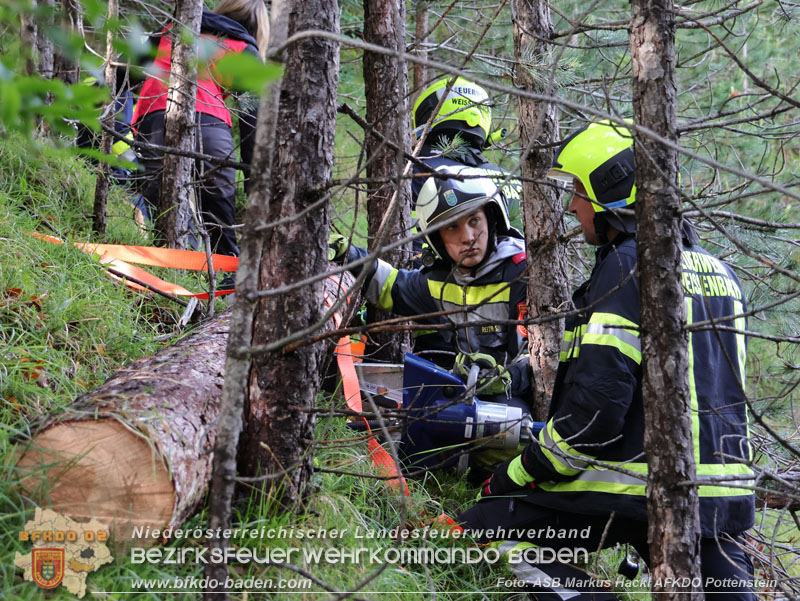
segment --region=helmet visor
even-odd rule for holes
[[[552,168],[546,173],[546,177],[562,182],[569,184],[573,184],[573,180],[576,176],[569,172],[554,168]]]

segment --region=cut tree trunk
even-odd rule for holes
[[[228,332],[228,314],[222,314],[179,342],[152,356],[141,359],[116,373],[99,388],[78,398],[62,413],[47,420],[26,447],[18,465],[23,489],[39,504],[78,519],[94,518],[112,526],[117,541],[130,538],[132,528],[138,526],[157,528],[179,525],[187,518],[205,493],[210,472],[215,423],[218,413],[224,374],[225,348]]]
[[[180,526],[193,512],[205,495],[211,474],[212,458],[222,392],[230,314],[226,311],[177,343],[152,356],[141,359],[116,373],[99,388],[76,399],[63,413],[46,419],[29,442],[19,446],[17,468],[23,490],[38,504],[77,519],[96,519],[111,526],[116,541],[123,543],[131,539],[133,527],[167,528]],[[332,297],[340,296],[338,283],[328,278],[324,289]],[[346,274],[345,282],[352,284],[352,276]]]

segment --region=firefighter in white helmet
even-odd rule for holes
[[[523,236],[509,224],[504,196],[489,179],[462,177],[458,168],[443,166],[426,181],[420,193],[417,208],[420,227],[434,255],[432,263],[420,270],[400,270],[379,259],[370,265],[364,291],[367,301],[404,317],[446,312],[443,318],[434,318],[434,323],[446,325],[446,329],[437,331],[443,347],[453,358],[446,365],[465,378],[473,365],[480,366],[478,396],[484,400],[520,406],[528,414],[531,376],[527,345],[527,329],[514,323],[525,315],[526,307],[526,262]],[[349,245],[344,237],[333,235],[331,239],[331,258],[352,262],[367,255],[367,250]],[[484,451],[475,454],[474,473],[482,466],[493,465],[505,457],[498,451]]]

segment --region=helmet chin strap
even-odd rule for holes
[[[602,213],[595,213],[593,219],[594,229],[599,241],[600,241],[603,246],[609,242],[608,233],[609,233],[610,225],[605,217]]]

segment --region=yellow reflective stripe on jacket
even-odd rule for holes
[[[384,282],[377,305],[380,308],[387,310],[391,310],[393,307],[393,300],[391,295],[391,291],[398,274],[398,270],[393,269]]]
[[[515,551],[519,552],[529,548],[535,548],[538,546],[533,543],[525,541],[507,540],[490,541],[487,546],[496,549],[501,556],[506,556]]]
[[[610,467],[590,466],[573,480],[561,482],[537,482],[537,487],[549,492],[597,492],[635,496],[644,496],[646,492],[646,484],[648,469],[647,463],[602,461]],[[703,497],[747,496],[752,494],[753,473],[748,465],[737,463],[731,464],[701,464],[697,466],[697,479],[700,484],[698,494]],[[723,478],[729,478],[712,484],[712,480]],[[614,471],[615,466],[627,472]],[[702,484],[705,479],[709,484]]]
[[[510,299],[510,287],[508,283],[502,283],[483,285],[472,285],[462,286],[451,283],[429,280],[428,285],[431,296],[437,301],[442,301],[461,306],[477,305],[485,302],[492,303],[508,303]]]
[[[641,364],[641,345],[638,332],[638,324],[617,315],[609,313],[594,313],[591,317],[581,343],[583,345],[590,344],[610,346],[615,348],[638,364]]]
[[[524,487],[529,483],[534,481],[534,479],[525,469],[522,463],[522,455],[516,455],[509,464],[507,469],[507,473],[511,480],[520,487]]]
[[[377,260],[376,265],[375,272],[370,280],[365,293],[366,298],[380,309],[389,310],[393,309],[393,299],[391,295],[392,288],[399,272],[383,260]]]
[[[119,156],[125,153],[131,146],[131,142],[133,141],[133,137],[131,133],[128,133],[125,137],[125,139],[117,140],[112,146],[112,155]]]
[[[541,448],[545,456],[550,462],[555,470],[564,475],[569,476],[575,475],[589,466],[586,459],[594,459],[594,457],[584,453],[575,450],[561,436],[555,429],[553,421],[551,418],[540,432],[539,437]]]
[[[573,330],[564,332],[560,348],[559,362],[563,362],[579,357],[581,340],[587,328],[587,324],[582,324]]]
[[[694,368],[695,370],[695,365],[693,333],[690,329],[688,333],[688,381],[690,400],[690,414],[693,443],[694,460],[696,465],[700,465],[700,424],[699,405]],[[693,323],[693,301],[691,297],[686,297],[684,301],[686,309],[686,320],[687,324]]]

